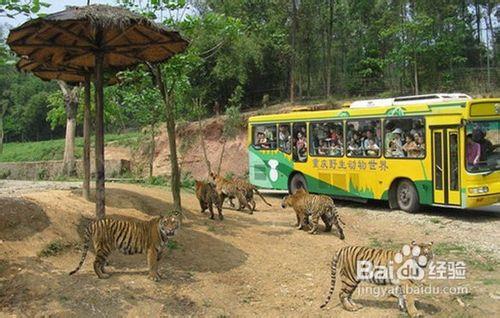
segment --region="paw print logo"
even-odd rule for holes
[[[269,165],[271,169],[270,168],[269,176],[270,180],[274,182],[278,180],[278,172],[277,168],[279,164],[278,160],[272,159],[268,161],[268,165]]]
[[[404,245],[401,251],[396,254],[394,258],[395,263],[400,264],[402,263],[404,258],[406,258],[411,255],[414,260],[416,259],[416,263],[421,267],[425,267],[428,263],[428,261],[429,261],[425,255],[420,255],[421,251],[421,249],[418,245],[412,246],[408,245]]]
[[[395,265],[401,264],[397,271],[397,279],[407,279],[420,280],[424,278],[424,267],[428,264],[429,260],[425,255],[421,255],[421,248],[417,245],[404,245],[401,251],[396,254],[394,258]]]

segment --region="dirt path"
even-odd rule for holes
[[[315,316],[364,317],[401,317],[396,301],[389,298],[378,298],[373,295],[355,295],[354,299],[365,307],[357,313],[346,312],[340,307],[337,294],[325,310],[318,309],[329,287],[330,273],[329,264],[334,252],[341,247],[350,244],[399,248],[413,240],[435,242],[437,257],[448,260],[465,260],[467,264],[467,280],[431,282],[439,286],[466,286],[470,292],[459,296],[447,294],[419,295],[417,306],[427,314],[440,317],[461,316],[493,316],[500,311],[500,276],[498,270],[500,240],[498,236],[499,213],[429,209],[418,215],[411,215],[398,211],[390,212],[380,204],[372,203],[368,205],[340,203],[340,212],[346,224],[346,241],[342,242],[332,233],[321,233],[315,236],[294,229],[295,216],[291,210],[281,210],[277,196],[269,198],[274,207],[269,208],[257,200],[259,210],[253,216],[224,208],[225,221],[213,221],[198,212],[198,204],[193,194],[183,192],[183,199],[187,217],[168,256],[160,263],[165,279],[158,284],[146,279],[146,257],[115,255],[110,260],[111,279],[98,280],[90,267],[94,258],[91,252],[81,271],[70,277],[66,274],[77,265],[81,254],[73,247],[80,242],[79,234],[86,219],[93,216],[94,207],[79,196],[78,190],[34,191],[21,197],[0,198],[0,238],[0,314],[55,316],[158,316],[263,317]],[[169,209],[170,194],[164,189],[115,184],[109,184],[107,192],[108,213],[144,218]],[[40,256],[42,249],[48,255],[53,249],[55,256]]]

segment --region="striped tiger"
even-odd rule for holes
[[[179,222],[176,216],[165,216],[161,217],[156,217],[148,221],[144,221],[135,219],[131,220],[122,220],[110,218],[106,218],[91,222],[87,227],[84,234],[84,245],[80,262],[76,269],[69,273],[70,276],[77,272],[83,264],[92,241],[95,253],[94,270],[98,277],[102,279],[109,278],[110,274],[105,272],[105,265],[107,265],[107,259],[112,251],[118,250],[124,254],[133,254],[146,252],[149,269],[149,277],[155,281],[159,281],[161,277],[158,271],[158,263],[165,251],[168,239],[174,235],[179,226]]]
[[[319,217],[321,218],[325,225],[325,232],[331,231],[332,226],[335,226],[339,234],[340,239],[344,240],[344,233],[340,223],[344,224],[340,218],[337,210],[332,198],[325,195],[319,195],[309,194],[305,189],[300,188],[293,194],[285,196],[282,201],[281,206],[282,208],[291,207],[295,210],[297,218],[297,229],[302,229],[305,223],[308,223],[309,216],[312,216],[312,226],[309,232],[311,234],[316,234],[318,230]]]
[[[417,244],[414,240],[410,245],[405,246],[401,251],[390,250],[375,248],[355,246],[348,246],[342,248],[334,255],[331,266],[331,286],[325,301],[320,307],[324,308],[330,300],[334,291],[337,271],[340,273],[341,287],[339,295],[340,301],[344,309],[350,311],[356,311],[362,308],[362,306],[352,301],[352,296],[359,283],[363,281],[369,282],[378,285],[385,285],[390,284],[396,286],[396,293],[392,295],[398,298],[398,303],[401,310],[406,310],[411,317],[418,317],[423,314],[415,308],[415,300],[412,294],[408,292],[410,287],[418,282],[410,277],[401,279],[396,275],[367,275],[364,277],[358,273],[360,262],[369,261],[373,268],[382,268],[387,269],[392,268],[393,273],[408,266],[408,261],[417,263],[420,270],[423,270],[433,258],[432,248],[433,242]],[[424,257],[425,263],[422,263],[420,257]],[[405,247],[409,250],[404,252]]]
[[[231,180],[223,177],[212,172],[211,171],[210,175],[214,182],[216,186],[216,190],[219,195],[221,199],[221,203],[223,204],[226,198],[232,199],[233,198],[237,198],[239,202],[239,206],[237,210],[240,211],[246,207],[250,210],[250,214],[254,214],[252,208],[246,199],[246,194],[244,190],[239,189],[235,183]],[[231,205],[234,207],[234,204]],[[232,201],[229,202],[232,203]]]
[[[195,190],[196,196],[199,201],[200,206],[202,214],[208,209],[210,213],[210,218],[214,219],[213,205],[215,205],[218,211],[219,220],[223,220],[222,207],[222,203],[219,196],[216,191],[214,185],[209,182],[195,180]]]
[[[238,189],[244,192],[245,197],[247,201],[251,206],[251,210],[255,212],[256,204],[254,197],[254,193],[255,193],[260,196],[264,203],[268,205],[268,206],[272,206],[271,204],[266,201],[263,195],[259,192],[257,187],[246,180],[241,178],[235,177],[231,179]],[[232,203],[232,198],[229,198],[231,206],[235,206]]]

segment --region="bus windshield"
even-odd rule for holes
[[[500,168],[500,121],[496,120],[497,121],[476,121],[468,122],[466,128],[466,167],[469,172],[479,172],[499,170]]]

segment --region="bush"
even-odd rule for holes
[[[58,240],[53,240],[55,241],[52,241],[43,248],[38,254],[39,257],[46,257],[58,255],[66,248],[70,246],[70,244],[64,243],[62,241]]]
[[[0,179],[6,179],[11,175],[11,171],[9,169],[5,170],[1,169],[0,172]]]
[[[184,188],[190,189],[194,189],[195,183],[195,181],[190,172],[187,172],[183,174],[181,178],[181,187]]]
[[[168,185],[168,182],[165,176],[153,176],[149,178],[148,178],[146,182],[147,183],[151,185],[162,186],[164,186]]]
[[[47,170],[42,168],[37,171],[36,180],[47,180],[48,178],[48,172]]]

